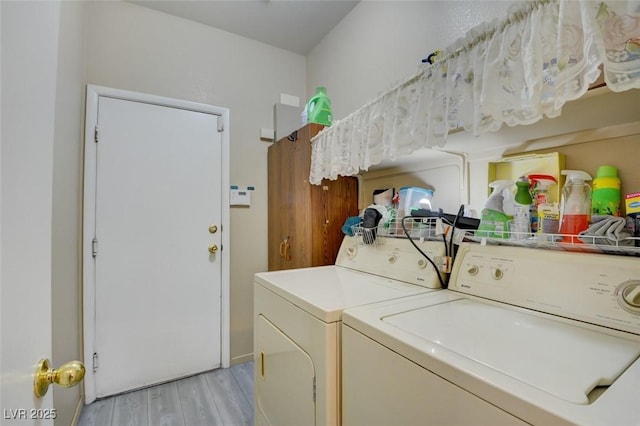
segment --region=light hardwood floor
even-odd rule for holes
[[[233,366],[227,369],[219,369],[183,379],[97,401],[83,408],[78,426],[212,426],[217,425],[240,426],[253,424],[253,362]]]

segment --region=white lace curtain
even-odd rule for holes
[[[510,13],[507,19],[480,25],[445,50],[435,63],[423,66],[417,73],[373,101],[319,133],[313,140],[310,182],[318,185],[323,178],[335,179],[340,175],[353,175],[387,159],[392,160],[424,147],[444,146],[449,130],[461,127],[475,134],[497,130],[505,123],[510,126],[535,123],[544,116],[557,117],[564,103],[582,96],[600,75],[599,66],[603,65],[605,82],[612,91],[622,91],[640,87],[640,1],[537,0],[525,4]]]

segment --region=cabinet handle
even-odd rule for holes
[[[285,254],[285,250],[286,240],[282,240],[279,247],[279,253],[281,258],[284,258]]]
[[[290,245],[288,241],[287,241],[285,245],[284,253],[284,257],[286,261],[290,261],[291,259],[290,252],[289,254]]]

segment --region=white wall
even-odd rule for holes
[[[326,86],[335,118],[342,118],[375,98],[394,83],[403,80],[415,72],[421,59],[431,52],[449,45],[480,23],[503,18],[515,1],[362,1],[307,56],[307,89],[310,94],[316,85]],[[487,162],[498,159],[505,152],[531,139],[640,120],[640,97],[637,90],[618,94],[612,93],[590,97],[567,103],[560,118],[543,120],[533,125],[508,128],[476,138],[466,132],[450,135],[445,149],[470,154],[470,207],[479,212],[487,197]]]
[[[325,86],[332,103],[332,111],[335,118],[343,118],[399,81],[415,73],[422,59],[435,50],[442,49],[464,35],[470,29],[481,23],[504,15],[514,1],[373,1],[363,0],[307,55],[307,93],[313,94],[316,86]]]
[[[252,294],[253,273],[267,269],[267,166],[266,155],[269,144],[259,140],[259,128],[273,126],[272,110],[281,92],[305,98],[305,57],[219,30],[132,4],[121,2],[91,2],[89,6],[87,70],[87,83],[188,100],[229,108],[230,114],[231,163],[230,168],[231,184],[255,186],[251,208],[231,208],[231,363],[249,360],[253,351]]]

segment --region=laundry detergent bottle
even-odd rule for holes
[[[573,243],[582,243],[579,239],[571,236],[577,235],[582,231],[586,230],[589,226],[591,207],[591,186],[586,182],[593,179],[587,172],[576,170],[562,170],[561,173],[567,176],[565,185],[563,186],[560,209],[560,226],[559,233],[565,235],[562,241]]]
[[[329,97],[327,96],[325,87],[317,87],[316,93],[308,102],[306,106],[307,118],[308,123],[315,123],[327,126],[332,126],[332,116],[331,103]]]
[[[592,207],[592,215],[608,215],[619,216],[621,196],[620,188],[621,186],[621,181],[618,176],[618,171],[616,167],[607,165],[598,167],[596,177],[593,182]]]

